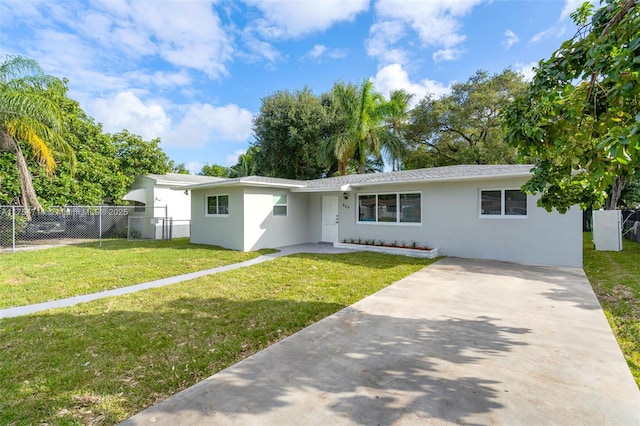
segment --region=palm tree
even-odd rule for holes
[[[410,94],[400,88],[399,90],[393,90],[390,94],[389,100],[386,104],[384,112],[385,122],[392,136],[386,139],[383,145],[383,149],[386,153],[389,160],[391,161],[393,170],[400,170],[400,159],[406,145],[403,140],[402,135],[402,129],[409,117],[409,112],[408,107],[410,102],[414,95]]]
[[[364,80],[360,87],[352,84],[345,84],[341,82],[335,84],[332,93],[334,103],[344,121],[344,130],[328,139],[327,147],[335,156],[338,160],[338,174],[345,174],[349,162],[356,154],[360,173],[366,173],[366,159],[369,154],[379,157],[382,144],[387,132],[383,125],[384,114],[386,101],[383,96],[375,91],[371,80]]]
[[[391,161],[395,169],[402,152],[404,144],[401,134],[401,128],[408,116],[408,105],[413,95],[408,94],[402,90],[392,91],[389,102],[379,93],[375,92],[372,80],[364,80],[360,87],[352,84],[336,83],[331,94],[334,106],[338,111],[337,115],[343,119],[342,130],[328,139],[325,145],[326,150],[338,160],[338,173],[342,175],[346,173],[350,161],[355,158],[359,166],[359,173],[365,173],[367,169],[367,160],[370,155],[375,160],[382,160],[382,152]]]
[[[29,218],[29,205],[42,212],[42,207],[37,198],[32,181],[32,176],[22,149],[27,148],[38,161],[43,164],[47,174],[53,175],[56,165],[55,155],[63,153],[71,163],[75,166],[75,157],[71,148],[64,140],[61,135],[63,128],[63,119],[61,111],[52,97],[54,95],[63,95],[66,88],[60,80],[44,74],[37,62],[20,56],[7,56],[0,66],[0,152],[13,153],[16,157],[16,166],[20,177],[21,193],[21,202]]]

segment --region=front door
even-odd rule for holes
[[[339,219],[338,212],[338,196],[322,196],[322,234],[321,238],[323,242],[329,242],[333,243],[338,242],[338,223]]]

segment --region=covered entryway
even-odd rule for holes
[[[321,238],[323,242],[328,242],[333,243],[338,242],[338,225],[339,221],[338,206],[338,196],[322,196],[322,233]]]

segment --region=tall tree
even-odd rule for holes
[[[143,140],[139,135],[131,134],[126,129],[111,135],[112,140],[116,150],[116,157],[119,161],[119,168],[122,173],[132,178],[141,174],[164,174],[169,172],[173,169],[174,164],[162,150],[160,146],[160,139],[158,138],[148,141]]]
[[[403,90],[395,90],[390,93],[389,100],[386,105],[384,113],[385,123],[388,127],[392,137],[390,140],[391,143],[384,144],[382,147],[391,163],[393,171],[401,169],[401,158],[406,149],[406,143],[404,139],[405,130],[409,117],[409,104],[414,95],[410,94]]]
[[[325,131],[328,121],[327,112],[320,100],[307,87],[300,91],[279,91],[263,99],[259,113],[254,117],[253,128],[256,149],[253,154],[252,159],[256,167],[255,172],[266,176],[297,179],[312,179],[322,177],[326,172],[326,167],[319,154],[319,141]]]
[[[385,149],[392,156],[399,152],[398,141],[385,125],[385,120],[390,110],[387,102],[381,94],[376,92],[372,81],[366,78],[361,85],[347,84],[337,81],[332,90],[334,105],[343,121],[342,130],[330,136],[325,143],[325,149],[334,155],[338,162],[338,174],[345,174],[350,160],[355,157],[359,165],[359,173],[366,173],[367,156],[371,155],[377,158],[381,158],[381,151]]]
[[[18,56],[7,56],[0,66],[0,151],[14,155],[20,181],[21,203],[24,207],[32,206],[39,210],[43,210],[33,186],[33,179],[23,152],[25,149],[43,164],[48,175],[53,175],[56,167],[56,157],[66,160],[75,165],[75,156],[70,146],[62,137],[63,125],[62,114],[55,100],[51,99],[51,93],[62,94],[67,90],[64,84],[56,78],[46,75],[35,61]]]
[[[202,168],[198,174],[204,176],[222,177],[224,178],[229,177],[230,169],[231,168],[216,164],[205,164]]]
[[[255,158],[259,149],[257,146],[250,146],[245,153],[240,155],[236,164],[229,168],[229,177],[234,178],[249,176],[256,174],[257,167],[256,163]]]
[[[524,91],[526,84],[519,73],[506,69],[502,73],[491,75],[485,71],[479,70],[465,82],[452,85],[450,94],[437,99],[432,95],[426,96],[410,113],[410,120],[406,128],[406,136],[411,147],[404,156],[405,167],[413,168],[459,164],[483,164],[516,163],[516,150],[505,143],[500,126],[499,113],[511,103],[515,97]]]
[[[503,115],[507,141],[524,155],[534,159],[535,165],[533,176],[524,187],[527,192],[541,193],[539,204],[549,209],[555,208],[564,213],[571,205],[579,204],[583,207],[600,207],[608,200],[607,207],[615,208],[626,183],[630,181],[640,167],[640,14],[636,0],[606,0],[594,14],[592,4],[586,3],[571,15],[579,30],[546,60],[540,62],[532,83]]]

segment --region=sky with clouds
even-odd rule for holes
[[[36,59],[48,74],[69,79],[70,96],[80,102],[81,107],[110,133],[126,129],[147,139],[161,137],[163,150],[175,161],[196,172],[206,163],[232,166],[253,140],[252,117],[259,111],[261,99],[279,90],[296,90],[308,87],[317,94],[330,90],[335,81],[358,82],[370,77],[382,94],[400,88],[415,94],[417,100],[429,93],[442,97],[452,83],[465,81],[480,69],[496,74],[509,66],[530,78],[534,64],[549,55],[576,32],[569,15],[582,1],[544,0],[205,0],[106,0],[74,1],[0,0],[0,55],[21,55]]]

